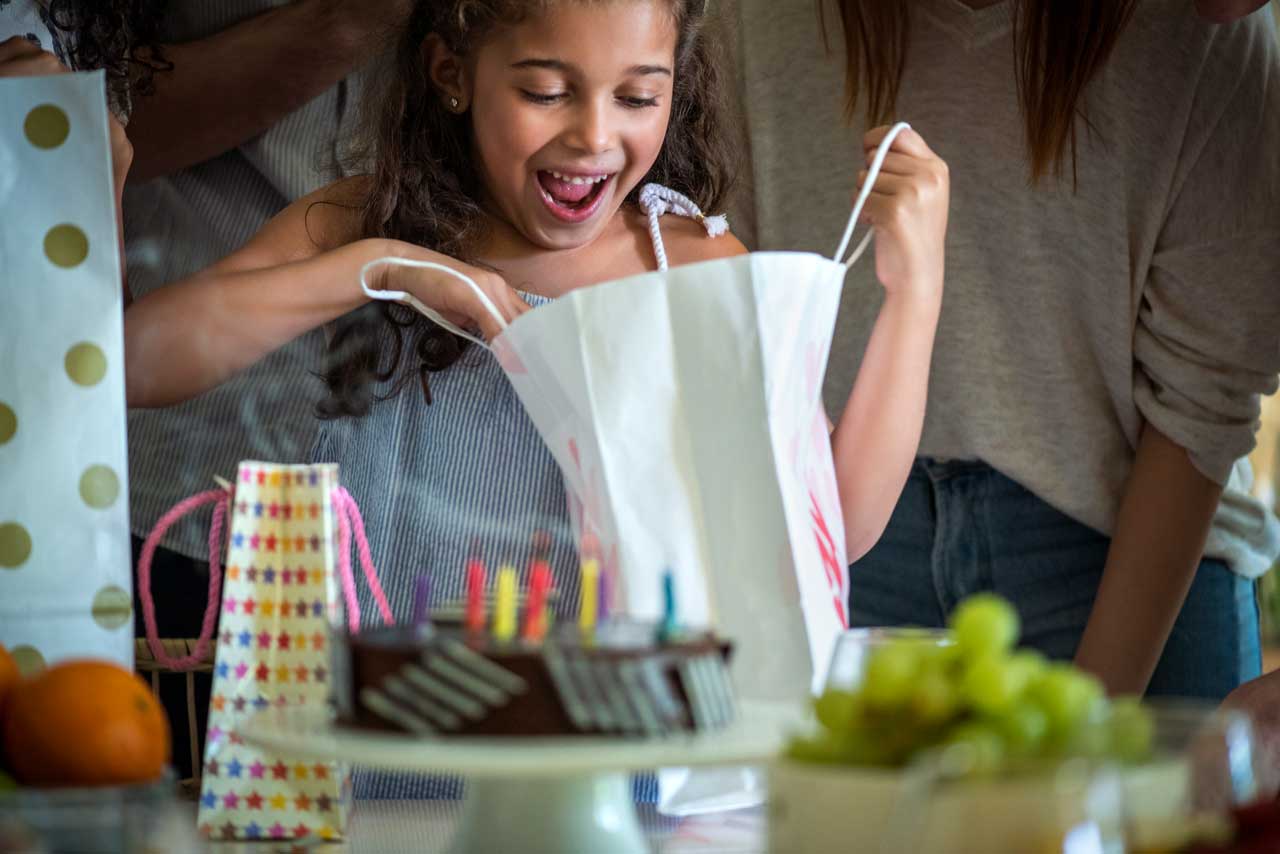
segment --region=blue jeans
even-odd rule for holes
[[[982,462],[917,460],[886,530],[874,548],[850,567],[850,618],[854,626],[897,625],[944,626],[948,614],[962,598],[978,591],[994,591],[1014,603],[1022,622],[1022,643],[1058,660],[1073,658],[1096,596],[1111,539],[1072,519]],[[1150,684],[1147,694],[1201,697],[1219,700],[1237,685],[1260,674],[1261,665],[1258,609],[1254,582],[1237,576],[1221,560],[1203,559]]]

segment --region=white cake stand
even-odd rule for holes
[[[694,766],[759,763],[777,754],[802,711],[792,704],[741,703],[737,723],[719,732],[658,739],[576,738],[505,738],[428,739],[404,735],[353,730],[335,726],[330,716],[306,709],[268,710],[249,718],[242,734],[247,742],[301,759],[336,761],[383,769],[458,774],[469,781],[462,820],[451,846],[451,854],[490,854],[494,852],[527,852],[533,854],[646,854],[649,849],[634,807],[628,772],[671,766]]]

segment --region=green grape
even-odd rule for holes
[[[876,765],[889,764],[891,758],[885,744],[866,732],[834,732],[827,730],[795,738],[788,744],[787,756],[798,761],[823,764]]]
[[[961,701],[961,694],[956,685],[944,669],[935,665],[930,665],[925,667],[916,683],[910,699],[911,710],[918,721],[926,726],[937,726],[950,720],[959,712]]]
[[[1136,763],[1148,760],[1153,753],[1155,737],[1155,723],[1150,710],[1143,706],[1139,698],[1123,697],[1112,702],[1108,723],[1109,735],[1109,754],[1124,762]]]
[[[1044,711],[1034,703],[1020,702],[991,719],[990,723],[1001,735],[1011,755],[1021,758],[1027,758],[1039,755],[1049,730],[1049,720]]]
[[[801,762],[833,764],[841,761],[840,752],[836,743],[828,731],[813,735],[799,736],[792,739],[787,748],[786,755],[790,758]]]
[[[972,661],[963,674],[961,685],[964,699],[979,712],[991,715],[999,715],[1012,707],[1023,695],[1032,677],[1032,673],[1013,659],[999,654],[989,654]]]
[[[828,689],[814,700],[814,710],[817,718],[822,725],[831,730],[842,731],[850,729],[856,725],[861,705],[859,696],[852,692],[840,689]]]
[[[1044,672],[1049,667],[1049,661],[1044,655],[1034,649],[1021,649],[1014,652],[1011,658],[1012,665],[1021,670],[1026,678],[1028,684]]]
[[[944,743],[949,746],[963,746],[970,751],[971,770],[977,774],[991,774],[999,771],[1004,762],[1006,751],[1004,739],[998,731],[988,723],[976,721],[967,721],[956,726],[947,737]]]
[[[878,710],[894,710],[905,706],[911,696],[918,671],[919,657],[917,646],[908,642],[900,644],[894,643],[875,650],[869,658],[862,688],[862,696],[868,705]]]
[[[949,619],[957,645],[963,657],[971,660],[987,655],[1004,653],[1012,649],[1016,643],[1019,631],[1019,620],[1016,612],[1010,604],[1002,598],[993,594],[977,594],[961,602]]]
[[[1037,677],[1033,679],[1028,689],[1028,695],[1038,704],[1048,717],[1051,735],[1060,742],[1067,743],[1071,741],[1077,729],[1086,724],[1105,700],[1105,694],[1101,684],[1098,680],[1068,664],[1052,663]]]

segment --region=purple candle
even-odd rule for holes
[[[597,606],[597,624],[603,623],[609,617],[611,606],[611,598],[613,590],[613,580],[611,568],[603,563],[600,567]]]
[[[425,625],[430,619],[431,580],[429,575],[423,574],[416,579],[413,606],[413,612],[412,623],[415,628],[419,628]]]

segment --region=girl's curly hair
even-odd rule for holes
[[[154,72],[168,70],[172,67],[164,58],[160,45],[159,26],[167,0],[46,0],[41,10],[42,19],[54,34],[58,56],[70,67],[77,70],[103,69],[106,73],[108,89],[114,104],[126,109],[133,96],[152,94]]]
[[[362,208],[363,237],[399,238],[469,262],[485,227],[480,204],[481,178],[473,158],[470,117],[446,110],[424,67],[420,45],[433,32],[459,57],[475,49],[494,27],[513,24],[562,0],[420,0],[408,21],[369,126],[372,136],[356,156],[371,164],[371,186]],[[704,211],[718,209],[726,200],[734,168],[722,59],[706,0],[654,0],[669,3],[678,32],[670,124],[658,160],[626,201],[635,204],[639,187],[651,180],[690,196]],[[460,358],[466,342],[403,307],[377,302],[354,312],[337,323],[323,377],[330,394],[317,408],[323,418],[365,415],[375,401],[394,396],[415,373],[430,404],[429,373],[446,369]],[[417,372],[399,370],[409,347],[417,354]],[[376,388],[390,382],[386,392]]]

